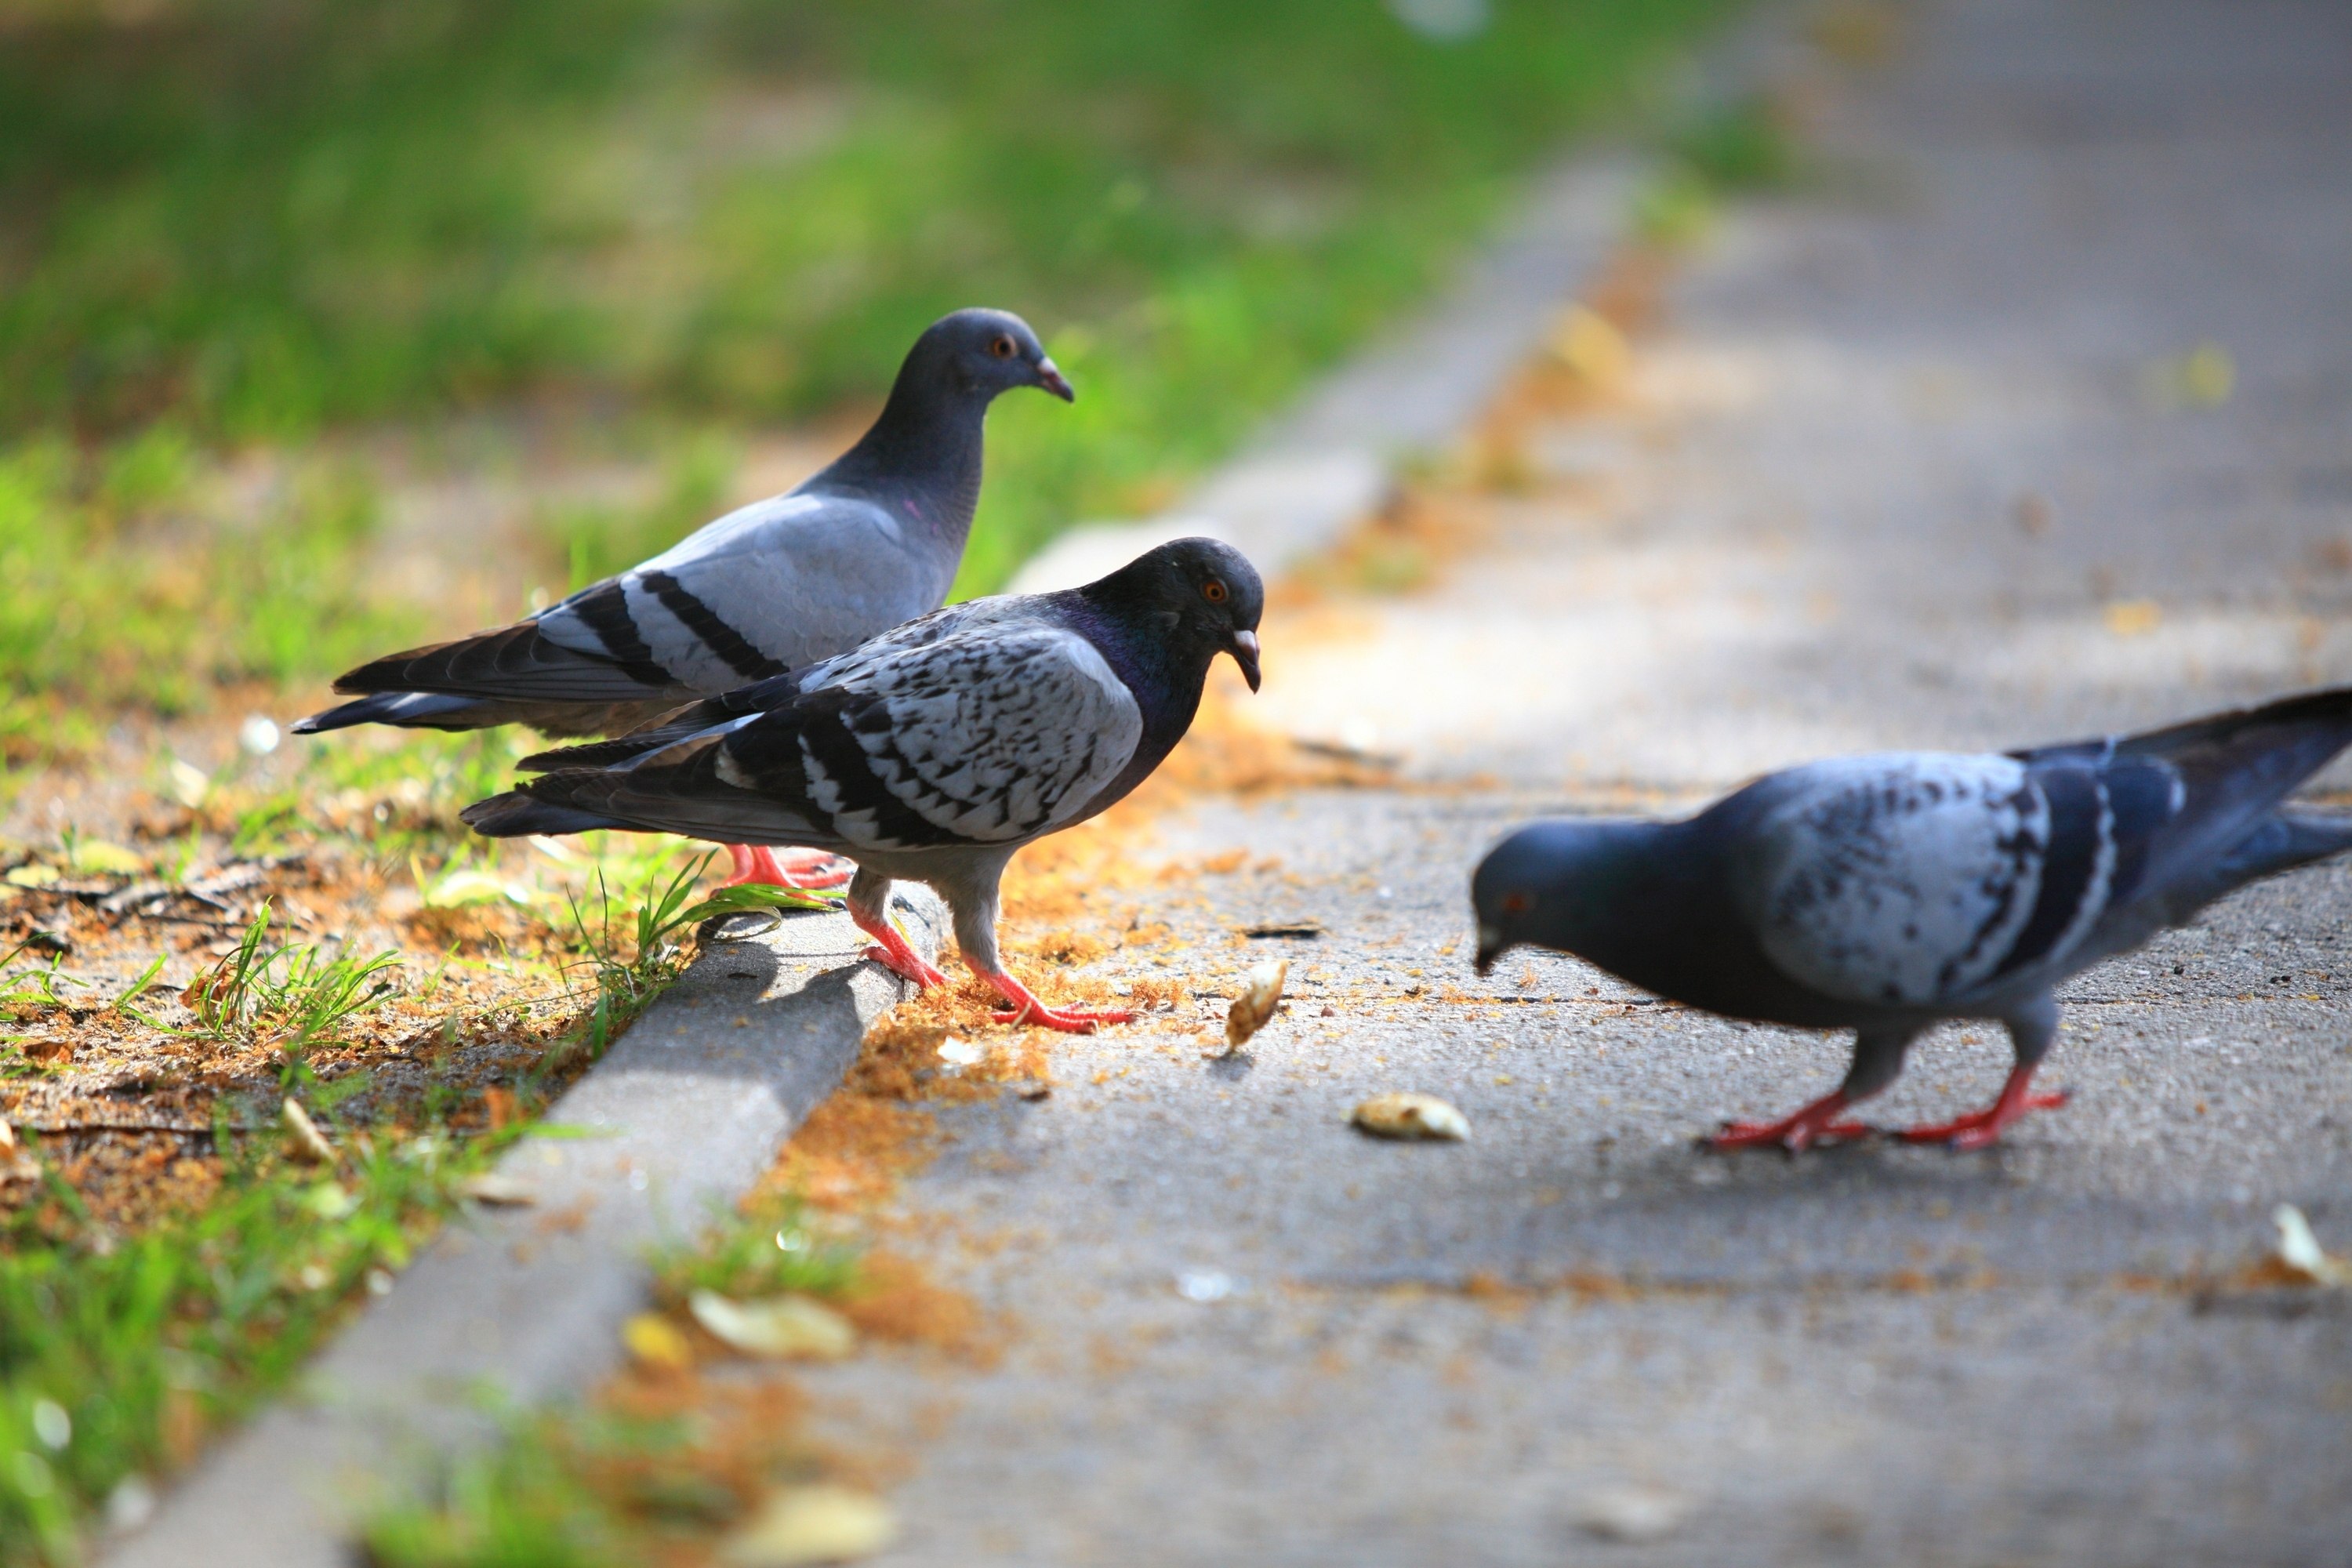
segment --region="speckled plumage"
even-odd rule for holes
[[[858,863],[852,911],[877,915],[891,877],[930,882],[954,910],[960,944],[977,969],[999,977],[993,933],[998,876],[1017,847],[1107,808],[1148,775],[1190,727],[1213,657],[1228,650],[1256,684],[1255,626],[1264,597],[1255,569],[1229,545],[1195,538],[1161,546],[1099,582],[1063,593],[977,600],[916,619],[839,657],[695,704],[657,725],[618,740],[528,758],[545,776],[466,811],[466,821],[493,837],[619,827],[834,851]]]
[[[2281,808],[2284,796],[2352,742],[2352,688],[2315,693],[2147,733],[1996,754],[1894,753],[1824,762],[1769,775],[1683,823],[1540,823],[1510,837],[1485,859],[1474,883],[1483,963],[1517,942],[1570,951],[1667,997],[1742,1018],[1859,1032],[1855,1065],[1842,1090],[1785,1123],[1738,1132],[1733,1142],[1783,1132],[1799,1144],[1831,1128],[1825,1118],[1893,1081],[1911,1040],[1942,1017],[1995,1018],[2009,1025],[2020,1066],[2000,1108],[1961,1131],[1984,1142],[2025,1105],[2023,1084],[2056,1031],[2055,986],[2099,960],[2130,949],[2243,883],[2352,847],[2352,823]]]

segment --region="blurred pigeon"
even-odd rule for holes
[[[368,695],[296,722],[296,732],[313,733],[364,723],[459,731],[521,721],[558,737],[625,731],[698,699],[846,652],[884,630],[940,606],[961,559],[982,482],[984,412],[1001,391],[1033,385],[1071,401],[1075,394],[1024,321],[1004,311],[961,310],[934,322],[908,353],[883,412],[853,448],[793,491],[728,513],[640,566],[582,590],[543,614],[503,628],[383,658],[341,676],[334,689]],[[783,872],[767,850],[731,845],[737,880],[824,885]]]
[[[1492,849],[1473,877],[1480,972],[1523,942],[1571,952],[1662,996],[1735,1017],[1806,1027],[1856,1029],[1855,1057],[1840,1089],[1775,1123],[1731,1123],[1713,1142],[1718,1149],[1774,1142],[1791,1149],[1868,1131],[1842,1113],[1896,1078],[1910,1043],[1944,1018],[1999,1019],[2010,1030],[2016,1066],[1990,1109],[1902,1135],[1971,1150],[1991,1144],[2023,1112],[2063,1102],[2028,1087],[2058,1027],[2054,987],[2098,961],[2129,950],[2245,883],[2352,848],[2352,821],[2282,807],[2284,798],[2352,742],[2352,687],[2312,693],[2150,732],[2000,754],[1902,752],[1819,763],[1764,777],[1694,817],[1673,823],[1550,821],[1525,826]]]
[[[1080,1030],[1129,1015],[1050,1010],[1000,965],[994,933],[1001,871],[1020,847],[1104,811],[1148,776],[1189,729],[1214,655],[1230,652],[1255,689],[1263,587],[1240,552],[1213,539],[1186,539],[1160,546],[1081,589],[971,600],[897,627],[850,653],[709,700],[635,734],[527,759],[544,776],[466,809],[464,820],[493,837],[627,828],[829,850],[856,862],[848,910],[879,945],[866,953],[923,986],[944,979],[908,947],[884,914],[891,878],[927,881],[950,905],[963,959],[1013,1005],[998,1021]]]

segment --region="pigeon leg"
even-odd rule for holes
[[[931,881],[951,910],[957,941],[965,963],[1013,1004],[1012,1010],[992,1014],[993,1022],[1011,1025],[1032,1024],[1070,1033],[1089,1032],[1098,1025],[1129,1022],[1133,1014],[1124,1011],[1055,1010],[1043,1003],[1003,967],[994,933],[1000,905],[999,879],[1011,851],[1000,851],[942,868]],[[858,897],[853,886],[852,903]]]
[[[992,1014],[994,1022],[1010,1025],[1034,1024],[1064,1032],[1088,1033],[1099,1025],[1130,1022],[1133,1013],[1126,1010],[1057,1010],[1046,1005],[1008,972],[981,968],[977,972],[1013,1005],[1013,1010]]]
[[[1864,1028],[1858,1031],[1853,1058],[1846,1078],[1836,1090],[1774,1123],[1732,1122],[1704,1142],[1706,1148],[1717,1152],[1774,1143],[1794,1154],[1822,1139],[1853,1140],[1867,1136],[1872,1129],[1858,1121],[1838,1120],[1842,1111],[1885,1089],[1899,1074],[1906,1054],[1917,1031],[1895,1028]]]
[[[1993,1105],[1985,1110],[1962,1116],[1948,1122],[1903,1129],[1898,1135],[1909,1142],[1948,1143],[1956,1152],[1980,1150],[1996,1142],[2004,1130],[2030,1110],[2058,1108],[2069,1098],[2063,1090],[2036,1094],[2031,1091],[2030,1083],[2056,1033],[2057,1011],[2054,1001],[2045,996],[2008,1021],[2017,1062]]]
[[[890,879],[859,868],[845,904],[856,927],[876,939],[877,945],[865,949],[860,956],[878,963],[923,989],[949,984],[947,976],[915,952],[889,919],[886,909]]]
[[[820,890],[841,887],[850,880],[852,873],[845,861],[819,851],[797,850],[782,860],[767,846],[727,845],[733,862],[732,874],[719,886],[728,887],[748,884],[774,886],[794,890]]]
[[[2066,1091],[2031,1093],[2029,1085],[2036,1068],[2031,1065],[2014,1068],[1994,1104],[1987,1110],[1960,1116],[1948,1122],[1902,1129],[1898,1135],[1906,1141],[1919,1142],[1948,1142],[1957,1152],[1986,1148],[1998,1141],[2002,1131],[2029,1110],[2058,1108],[2065,1104],[2069,1097]]]

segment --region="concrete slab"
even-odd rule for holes
[[[1239,847],[1248,868],[1154,886],[1134,901],[1197,945],[1130,970],[1231,991],[1239,966],[1281,951],[1294,959],[1293,1008],[1239,1062],[1211,1062],[1193,1038],[1222,1009],[1057,1046],[1053,1099],[948,1112],[958,1142],[904,1197],[940,1268],[1008,1322],[1003,1363],[982,1374],[878,1358],[814,1377],[834,1431],[912,1471],[896,1500],[908,1531],[886,1564],[1274,1563],[2343,1563],[2352,1559],[2352,1297],[2206,1290],[2269,1247],[2271,1205],[2296,1201],[2336,1251],[2352,1249],[2352,867],[2324,868],[2252,890],[2073,985],[2051,1076],[2077,1096],[1976,1157],[1876,1142],[1801,1159],[1702,1157],[1691,1141],[1727,1115],[1785,1111],[1835,1080],[1844,1042],[1664,1009],[1567,959],[1513,960],[1483,983],[1467,971],[1466,871],[1505,825],[1544,811],[1676,807],[1762,768],[1839,750],[2013,744],[2157,721],[2352,673],[2352,487],[2340,482],[2352,426],[2351,9],[2314,0],[1937,0],[1874,9],[1901,41],[1883,68],[1817,63],[1819,188],[1738,209],[1676,279],[1621,405],[1529,426],[1530,492],[1487,500],[1494,526],[1427,593],[1343,605],[1318,643],[1268,641],[1260,712],[1289,729],[1402,751],[1433,788],[1204,805],[1160,826],[1163,850],[1191,865]],[[1898,1124],[1982,1105],[2007,1064],[1990,1032],[1947,1028],[1874,1112]],[[1471,1119],[1466,1145],[1381,1145],[1344,1125],[1355,1100],[1393,1088],[1441,1093]],[[1319,941],[1250,941],[1239,928],[1306,914],[1328,929]]]

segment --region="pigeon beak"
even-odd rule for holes
[[[1478,928],[1474,966],[1476,973],[1482,977],[1487,976],[1495,963],[1511,944],[1498,929],[1481,923]]]
[[[1259,689],[1261,681],[1259,660],[1260,646],[1255,632],[1248,630],[1236,630],[1232,636],[1227,648],[1234,658],[1254,694]]]
[[[1039,385],[1045,390],[1068,403],[1075,403],[1075,391],[1050,357],[1040,359],[1035,368]]]

